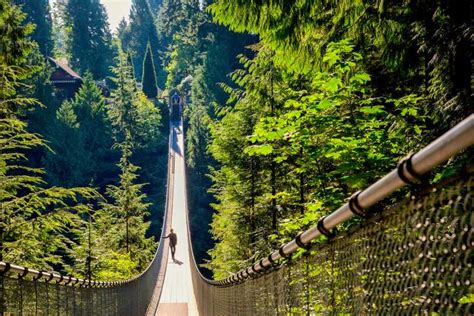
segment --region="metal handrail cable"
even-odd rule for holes
[[[474,114],[471,115],[437,139],[421,150],[404,161],[410,163],[413,169],[412,174],[406,171],[407,167],[403,164],[358,194],[358,204],[364,209],[371,207],[385,198],[397,190],[409,184],[401,178],[405,177],[416,182],[416,176],[424,174],[474,144]],[[238,272],[233,276],[216,282],[220,285],[227,285],[240,282],[244,280],[248,277],[260,272],[272,266],[271,261],[276,261],[292,254],[299,248],[296,238],[274,251],[267,257],[251,266]],[[303,244],[307,244],[324,233],[321,232],[321,227],[328,231],[334,228],[338,225],[350,219],[356,215],[351,209],[348,202],[332,213],[320,220],[318,225],[314,226],[300,234],[298,238]]]

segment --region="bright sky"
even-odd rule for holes
[[[128,17],[131,6],[131,0],[100,0],[105,6],[107,10],[109,17],[109,21],[112,32],[113,30],[114,32],[121,19],[124,17],[128,20]]]
[[[132,0],[100,0],[105,6],[108,14],[111,31],[114,32],[120,21],[124,16],[128,21],[128,18]],[[55,2],[58,0],[50,0],[50,2]]]

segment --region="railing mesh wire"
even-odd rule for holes
[[[193,279],[198,307],[201,315],[414,315],[461,315],[474,314],[472,299],[474,291],[472,266],[474,255],[472,249],[474,242],[473,189],[474,181],[472,177],[468,180],[458,180],[437,188],[432,188],[418,197],[402,202],[365,222],[358,227],[319,246],[315,246],[300,258],[288,261],[257,276],[227,287],[215,286],[204,280],[197,270],[193,270]]]
[[[79,285],[71,285],[56,284],[56,280],[48,284],[43,280],[34,281],[30,276],[22,279],[0,276],[0,314],[9,315],[144,315],[156,285],[157,277],[160,267],[161,255],[147,271],[144,275],[137,279],[128,283],[105,288],[83,287]]]

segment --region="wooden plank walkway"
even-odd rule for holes
[[[177,235],[178,240],[177,244],[175,257],[176,261],[174,263],[169,253],[167,264],[165,278],[157,312],[156,314],[161,316],[168,315],[178,316],[185,315],[198,315],[197,307],[194,294],[191,273],[191,261],[189,256],[188,233],[188,226],[185,204],[186,199],[185,180],[184,141],[182,131],[182,124],[175,123],[172,127],[173,131],[170,151],[171,155],[172,173],[173,181],[171,181],[172,189],[170,192],[172,200],[172,207],[171,226]]]

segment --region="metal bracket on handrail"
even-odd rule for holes
[[[69,275],[68,280],[64,285],[69,285],[71,283],[72,279],[71,275],[70,277]]]
[[[40,270],[38,274],[34,277],[33,276],[33,281],[36,281],[42,278],[43,274],[43,271]]]
[[[21,274],[19,273],[18,275],[18,279],[22,279],[27,275],[29,271],[28,268],[25,267],[22,273]]]
[[[5,262],[5,266],[4,269],[0,272],[0,276],[2,276],[6,274],[10,270],[11,266],[11,264],[7,262],[6,264]]]
[[[274,268],[278,266],[278,263],[277,262],[273,260],[272,255],[271,253],[267,258],[267,259],[270,263],[272,268],[273,267]]]
[[[52,273],[50,273],[49,278],[45,280],[45,283],[48,283],[52,281],[54,277],[54,274]]]
[[[414,155],[413,153],[405,157],[398,163],[397,168],[397,173],[401,180],[407,184],[415,185],[423,182],[426,181],[427,177],[420,174],[415,171],[413,167],[412,159]]]
[[[360,217],[367,218],[369,215],[366,210],[363,209],[360,204],[358,199],[360,194],[363,191],[357,191],[357,192],[353,194],[350,198],[348,203],[350,211],[356,215]]]
[[[248,277],[250,277],[252,273],[252,271],[251,267],[248,267],[245,271]]]
[[[255,274],[258,274],[258,269],[257,271],[254,264],[253,266],[252,264],[251,269]]]
[[[302,233],[300,233],[295,237],[295,241],[298,246],[299,247],[307,251],[309,251],[311,248],[311,243],[306,243],[306,244],[302,242],[301,237]]]
[[[60,275],[60,278],[57,282],[56,280],[56,284],[60,284],[64,279],[64,276],[62,275]]]
[[[283,258],[288,259],[286,258],[290,257],[287,253],[286,255],[283,248],[284,248],[283,246],[279,248],[278,251],[279,255]]]
[[[336,233],[332,232],[324,226],[324,219],[327,217],[325,216],[324,216],[320,218],[317,223],[317,228],[320,233],[325,236],[329,238],[331,238],[335,236],[335,234]],[[296,240],[295,242],[297,242]]]

